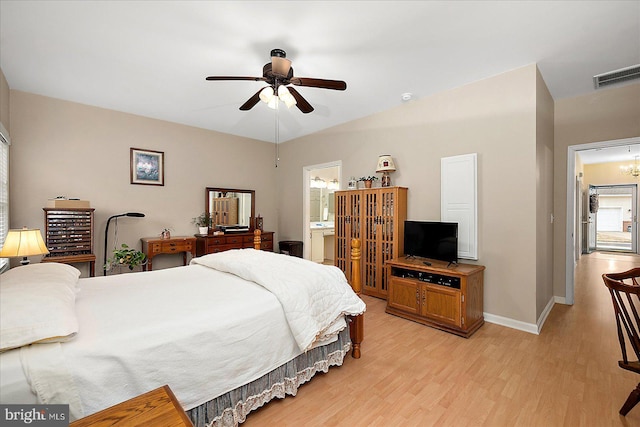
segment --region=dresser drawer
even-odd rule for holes
[[[240,247],[233,245],[218,245],[214,246],[209,246],[207,252],[208,254],[215,253],[223,252],[232,249],[237,249]]]
[[[243,243],[244,236],[240,236],[229,235],[225,236],[225,241],[226,245],[230,245],[236,248],[241,248]]]
[[[261,250],[272,251],[273,251],[273,241],[262,241],[260,246]]]
[[[171,241],[167,242],[161,242],[161,252],[164,253],[178,252],[191,251],[193,246],[192,247],[192,242],[188,241]]]

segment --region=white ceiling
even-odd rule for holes
[[[275,141],[275,113],[261,103],[246,113],[237,109],[264,84],[250,81],[206,82],[207,75],[260,76],[272,48],[283,48],[292,61],[296,76],[345,80],[349,86],[345,92],[299,87],[299,91],[316,109],[307,115],[294,108],[280,110],[280,142],[401,105],[401,94],[408,92],[420,98],[536,62],[554,99],[583,95],[593,91],[592,76],[640,63],[640,1],[255,1],[0,1],[0,6],[0,66],[13,89],[267,141]]]
[[[624,145],[577,151],[583,164],[590,164],[614,162],[621,162],[634,160],[637,156],[640,160],[640,143],[636,143],[634,144]]]

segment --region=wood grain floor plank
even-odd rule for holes
[[[342,367],[331,368],[328,374],[322,374],[300,388],[296,397],[272,402],[249,416],[243,426],[456,426],[492,427],[511,426],[597,426],[640,427],[640,405],[623,418],[618,412],[628,395],[640,380],[639,376],[617,367],[620,354],[611,300],[600,276],[606,272],[624,271],[640,264],[640,256],[605,253],[582,255],[576,270],[575,304],[571,306],[555,304],[539,336],[488,323],[468,339],[456,336],[384,313],[386,301],[366,296],[365,339],[362,345],[362,359],[356,360],[348,357]]]

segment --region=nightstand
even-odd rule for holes
[[[143,267],[143,271],[152,270],[152,263],[153,257],[163,254],[168,254],[183,253],[183,264],[187,265],[187,253],[191,253],[192,257],[196,256],[196,237],[179,236],[167,239],[163,239],[155,237],[147,237],[141,239],[142,245],[142,251],[147,257],[148,262]]]
[[[70,427],[104,427],[117,425],[134,427],[135,426],[188,427],[194,427],[168,385],[159,388],[143,394],[111,407],[70,423]]]

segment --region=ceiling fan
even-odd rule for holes
[[[240,110],[246,111],[251,109],[261,100],[268,103],[270,107],[275,108],[279,99],[289,107],[296,105],[298,109],[304,113],[311,113],[314,109],[302,95],[294,87],[286,87],[290,85],[312,87],[344,91],[347,84],[343,81],[301,77],[294,77],[291,61],[286,58],[286,52],[281,49],[272,49],[271,54],[271,62],[263,65],[263,77],[221,76],[207,76],[206,81],[238,80],[263,81],[269,85],[261,89],[240,106]]]

